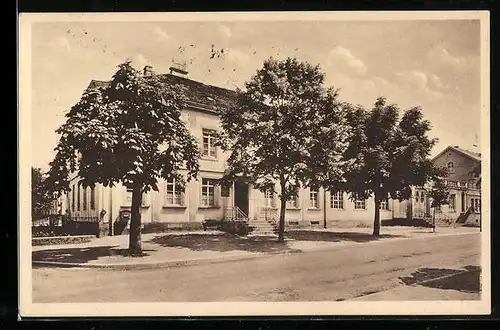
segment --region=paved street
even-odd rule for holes
[[[480,235],[476,233],[456,236],[430,237],[426,239],[397,240],[349,246],[323,251],[314,251],[273,256],[242,261],[184,267],[124,271],[99,269],[65,268],[34,268],[33,273],[33,302],[110,302],[253,301],[328,301],[360,299],[391,290],[410,286],[430,277],[450,274],[454,270],[469,266],[480,266]],[[428,299],[478,299],[479,295],[465,285],[461,288],[460,283],[454,283],[455,287],[447,288],[438,297],[430,295]],[[454,298],[454,293],[462,294]]]

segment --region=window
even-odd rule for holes
[[[331,196],[331,208],[336,209],[342,209],[344,208],[343,197],[343,192],[341,191],[340,191],[333,193]]]
[[[480,206],[481,202],[480,199],[473,198],[472,200],[471,198],[471,206],[472,212],[480,212],[481,204]]]
[[[133,188],[126,187],[126,191],[124,197],[125,198],[124,202],[124,206],[131,206],[132,204]],[[141,203],[141,207],[147,207],[149,206],[148,195],[147,193],[143,192],[142,194]]]
[[[318,197],[318,191],[311,190],[310,193],[310,205],[309,203],[310,208],[319,208]]]
[[[90,192],[90,208],[91,210],[95,210],[95,187],[91,187]]]
[[[456,195],[454,194],[450,194],[449,197],[449,209],[452,213],[453,212],[456,210]]]
[[[415,202],[417,203],[421,202],[419,203],[424,203],[425,198],[424,196],[424,192],[422,191],[416,191],[415,198]]]
[[[356,200],[355,203],[355,209],[366,209],[366,201],[364,200]]]
[[[83,210],[86,211],[87,209],[87,194],[88,190],[87,187],[82,187],[83,193]]]
[[[454,163],[450,161],[450,162],[447,163],[447,168],[449,173],[453,173],[455,172]]]
[[[389,203],[387,198],[385,199],[383,199],[380,203],[380,209],[383,210],[389,210]]]
[[[214,180],[208,179],[202,179],[202,192],[201,205],[206,207],[215,206],[215,184]]]
[[[206,157],[212,158],[216,158],[217,156],[215,143],[216,141],[216,131],[211,129],[203,129],[203,140],[202,155]]]
[[[265,203],[265,207],[274,207],[274,195],[273,191],[269,189],[264,192]]]
[[[174,179],[170,180],[165,181],[165,205],[183,205],[183,193],[181,187],[177,184],[176,183]]]
[[[290,199],[292,200],[288,200],[287,203],[287,208],[298,208],[299,206],[298,196],[295,196]]]
[[[77,210],[80,211],[80,197],[81,193],[80,184],[77,184]]]
[[[75,211],[75,188],[76,190],[75,184],[73,184],[72,191],[72,196],[71,207],[72,211]]]

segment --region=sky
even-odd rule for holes
[[[32,25],[31,55],[32,89],[31,119],[32,123],[32,165],[47,170],[58,140],[55,130],[64,123],[64,115],[77,102],[92,79],[109,80],[117,69],[117,65],[130,58],[134,67],[141,70],[146,65],[151,65],[156,73],[167,73],[173,61],[186,63],[190,79],[230,89],[243,86],[270,56],[280,59],[292,57],[319,65],[326,74],[325,85],[338,88],[340,100],[371,108],[378,96],[385,96],[388,102],[397,104],[402,111],[414,106],[420,106],[425,118],[433,124],[430,136],[440,139],[433,151],[433,156],[449,145],[458,145],[463,148],[478,151],[473,144],[479,144],[480,128],[480,25],[478,20],[444,20],[420,21],[352,21],[174,22],[70,22],[36,23]],[[224,50],[220,57],[211,58],[212,44],[215,50]]]

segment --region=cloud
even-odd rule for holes
[[[440,79],[435,74],[422,72],[417,70],[410,70],[407,71],[396,73],[396,81],[399,85],[397,86],[400,91],[416,97],[416,100],[440,100],[445,94],[438,90],[444,88],[444,86]]]
[[[218,24],[217,29],[221,35],[227,39],[229,39],[232,35],[231,29],[225,25],[221,24]]]
[[[145,56],[140,53],[136,53],[131,57],[128,58],[132,61],[132,66],[137,69],[140,70],[142,70],[146,65],[150,65],[150,63],[148,59]]]
[[[380,77],[376,77],[372,79],[376,86],[382,87],[386,87],[390,85],[389,81],[384,78]]]
[[[468,62],[467,58],[453,55],[449,53],[447,49],[441,46],[437,46],[430,49],[427,55],[429,60],[438,62],[439,63],[450,66],[456,69],[462,69],[467,66]]]
[[[436,75],[432,73],[428,74],[429,81],[432,86],[437,89],[441,89],[446,87],[444,85],[440,78]]]
[[[407,71],[396,73],[396,79],[398,82],[408,86],[408,87],[412,87],[421,90],[425,89],[427,86],[428,79],[426,74],[423,72],[415,70],[410,70],[408,71]]]
[[[59,36],[61,37],[58,37],[51,42],[51,45],[55,47],[60,49],[61,48],[68,53],[72,52],[72,48],[67,38],[63,36]]]
[[[246,53],[238,49],[234,48],[229,48],[228,51],[227,57],[228,61],[238,63],[244,62],[248,62],[251,59],[249,55]]]
[[[158,37],[158,39],[165,41],[169,41],[173,39],[173,37],[160,28],[158,27],[157,27],[153,30],[154,34]]]
[[[368,69],[365,63],[361,59],[357,58],[352,54],[350,50],[345,48],[341,46],[337,46],[329,52],[327,60],[328,65],[334,67],[335,70],[342,71],[346,73],[354,74],[359,75],[363,75],[367,73]]]

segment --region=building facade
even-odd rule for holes
[[[159,191],[151,191],[144,194],[141,207],[141,219],[143,224],[162,224],[166,227],[191,228],[199,228],[204,220],[217,220],[238,217],[250,220],[268,219],[277,220],[279,216],[279,185],[275,186],[276,193],[258,191],[246,182],[237,180],[231,187],[225,188],[216,184],[226,169],[228,155],[215,145],[215,135],[221,128],[217,109],[230,105],[235,101],[236,93],[230,90],[204,84],[172,73],[157,76],[165,82],[183,87],[189,100],[182,114],[182,119],[192,134],[199,142],[202,155],[200,162],[200,169],[197,180],[190,181],[182,192],[174,182],[162,181],[158,184]],[[306,226],[323,225],[325,218],[328,227],[359,226],[372,227],[375,210],[375,204],[372,198],[365,200],[352,201],[346,192],[331,193],[322,189],[315,191],[308,188],[300,189],[296,198],[287,202],[285,223],[289,226]],[[447,182],[450,193],[449,204],[437,209],[435,213],[438,220],[450,223],[459,222],[467,222],[478,223],[480,208],[480,155],[451,145],[432,159],[436,165],[446,167],[450,173]],[[129,211],[131,206],[131,191],[119,184],[113,187],[96,186],[84,188],[78,184],[78,177],[73,177],[70,184],[71,191],[63,198],[63,208],[72,221],[88,221],[112,224],[119,221],[124,211]],[[401,201],[389,199],[381,203],[380,220],[399,218],[414,219],[429,219],[433,211],[425,187],[413,187],[411,200]],[[101,87],[105,82],[92,81],[89,88]]]
[[[182,114],[182,118],[190,132],[198,139],[202,153],[198,178],[188,183],[183,192],[177,189],[175,182],[162,181],[158,183],[159,191],[146,192],[143,197],[141,218],[143,223],[161,223],[179,227],[196,227],[207,219],[223,219],[234,214],[234,210],[250,220],[256,220],[263,217],[276,219],[279,214],[279,186],[275,185],[277,193],[263,192],[253,188],[251,184],[243,182],[236,182],[228,189],[216,184],[216,180],[221,178],[227,166],[227,156],[219,147],[215,146],[215,135],[220,129],[220,122],[217,109],[235,101],[236,93],[230,90],[204,84],[172,73],[157,76],[165,82],[183,87],[189,100]],[[287,202],[286,217],[286,224],[292,226],[322,225],[326,216],[327,226],[372,226],[375,206],[373,199],[351,201],[346,193],[341,192],[333,193],[306,188],[300,190],[294,200]],[[98,185],[94,188],[84,188],[78,184],[78,177],[73,177],[70,184],[71,191],[65,196],[63,208],[73,221],[100,221],[111,224],[119,220],[122,211],[131,210],[131,191],[120,185],[111,188]],[[393,218],[394,201],[388,200],[382,203],[381,212],[381,220]],[[106,82],[92,81],[89,88],[104,86]]]
[[[423,187],[412,187],[412,199],[399,203],[395,201],[395,217],[405,217],[415,219],[430,219],[434,215],[437,221],[446,224],[467,224],[479,226],[481,217],[481,154],[463,149],[458,146],[448,146],[432,159],[434,163],[437,167],[445,167],[448,171],[448,176],[445,181],[449,195],[448,203],[435,209],[431,208],[431,201],[427,194],[429,188]]]

